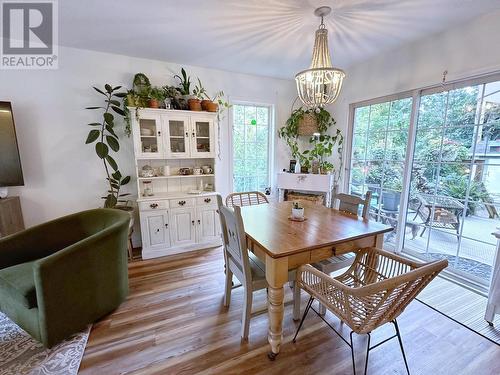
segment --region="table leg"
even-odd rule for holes
[[[268,290],[268,314],[269,320],[268,339],[271,349],[268,355],[269,359],[274,360],[279,353],[282,339],[284,308],[284,285],[288,280],[288,258],[272,258],[266,255],[266,279],[269,285]]]

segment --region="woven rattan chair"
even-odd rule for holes
[[[369,217],[369,209],[371,198],[371,191],[367,191],[364,199],[358,196],[340,193],[335,198],[339,200],[339,210],[350,214],[358,216],[361,205],[361,217],[367,221]],[[348,253],[341,255],[332,257],[313,264],[312,265],[324,273],[329,274],[333,272],[350,266],[354,259],[353,253]],[[320,312],[323,316],[326,312],[326,307],[320,304]]]
[[[224,306],[229,306],[231,297],[233,274],[240,282],[244,289],[244,300],[241,337],[244,339],[248,338],[253,296],[253,291],[264,289],[269,287],[265,275],[265,264],[251,252],[247,250],[246,243],[246,237],[240,207],[236,205],[232,208],[225,207],[222,203],[222,198],[218,194],[218,206],[223,234],[226,271]],[[294,282],[297,271],[293,270],[289,272],[289,280]]]
[[[226,198],[226,207],[241,206],[245,206],[262,204],[269,203],[268,199],[263,193],[256,191],[249,192],[241,192],[229,194]]]
[[[424,264],[415,262],[394,254],[376,248],[366,248],[358,251],[354,261],[350,268],[340,276],[333,278],[323,273],[310,265],[301,266],[297,271],[297,284],[311,295],[294,338],[294,343],[308,312],[311,308],[350,346],[354,373],[356,375],[353,346],[353,333],[362,334],[368,334],[368,341],[365,366],[365,375],[367,370],[368,356],[370,350],[391,339],[397,337],[399,342],[408,375],[409,371],[399,330],[396,319],[421,290],[442,270],[449,264],[445,259]],[[311,305],[315,298],[324,305],[342,321],[346,323],[351,329],[349,342],[328,323]],[[396,334],[370,348],[370,334],[373,330],[388,322],[392,322],[395,327]]]

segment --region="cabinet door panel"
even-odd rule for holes
[[[140,111],[140,120],[134,120],[132,128],[133,128],[135,144],[134,143],[135,153],[138,158],[148,158],[152,159],[164,157],[162,119],[160,114],[158,114]]]
[[[166,248],[170,247],[170,236],[168,220],[168,213],[165,209],[160,211],[141,212],[141,227],[143,246],[147,248],[158,249]]]
[[[212,119],[208,118],[201,118],[193,117],[191,120],[192,131],[191,132],[191,156],[195,157],[204,158],[215,157],[215,144],[214,123]]]
[[[207,242],[219,239],[220,237],[220,228],[219,217],[217,211],[215,207],[199,207],[198,210],[198,236],[199,242]]]
[[[190,156],[190,142],[191,134],[189,117],[180,115],[166,115],[164,118],[164,125],[166,129],[165,134],[165,142],[167,150],[166,153],[170,158],[185,158]]]
[[[189,244],[194,243],[196,239],[195,232],[195,221],[194,208],[180,208],[176,209],[171,209],[171,234],[174,245],[185,245]]]

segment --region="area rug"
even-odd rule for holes
[[[488,324],[484,319],[487,302],[487,298],[481,295],[456,284],[441,277],[437,277],[418,295],[417,300],[438,312],[493,342],[500,345],[500,316],[496,314],[493,327]]]
[[[91,326],[85,330],[49,349],[44,348],[42,344],[33,339],[24,331],[6,316],[0,312],[0,375],[70,375],[77,374],[87,341]]]

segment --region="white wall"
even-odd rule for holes
[[[54,71],[0,71],[0,100],[12,101],[26,186],[10,189],[10,195],[20,195],[26,225],[30,226],[65,214],[99,206],[103,203],[99,198],[106,189],[102,165],[96,156],[92,146],[83,144],[90,127],[85,125],[96,120],[99,113],[83,109],[87,106],[100,104],[101,97],[90,86],[108,84],[130,86],[135,72],[143,72],[150,77],[153,85],[174,84],[173,75],[181,70],[179,65],[170,63],[69,48],[60,48],[59,69]],[[289,81],[234,73],[210,69],[185,66],[191,77],[200,77],[209,93],[223,89],[230,99],[275,104],[277,127],[286,120],[292,100],[295,96],[295,87],[293,81]],[[229,125],[227,116],[221,123],[222,132],[221,151],[222,160],[218,166],[218,188],[223,195],[229,193],[228,153]],[[121,134],[122,147],[118,159],[122,172],[134,175],[132,141]],[[275,149],[277,155],[286,154],[286,150],[279,146]],[[128,186],[135,194],[135,180]]]
[[[342,93],[338,100],[333,106],[332,110],[339,126],[345,133],[348,125],[349,104],[365,100],[437,84],[441,82],[443,71],[448,70],[447,81],[470,77],[479,74],[494,72],[500,70],[500,12],[495,12],[475,19],[470,22],[436,35],[421,40],[363,62],[346,69],[347,76]]]

